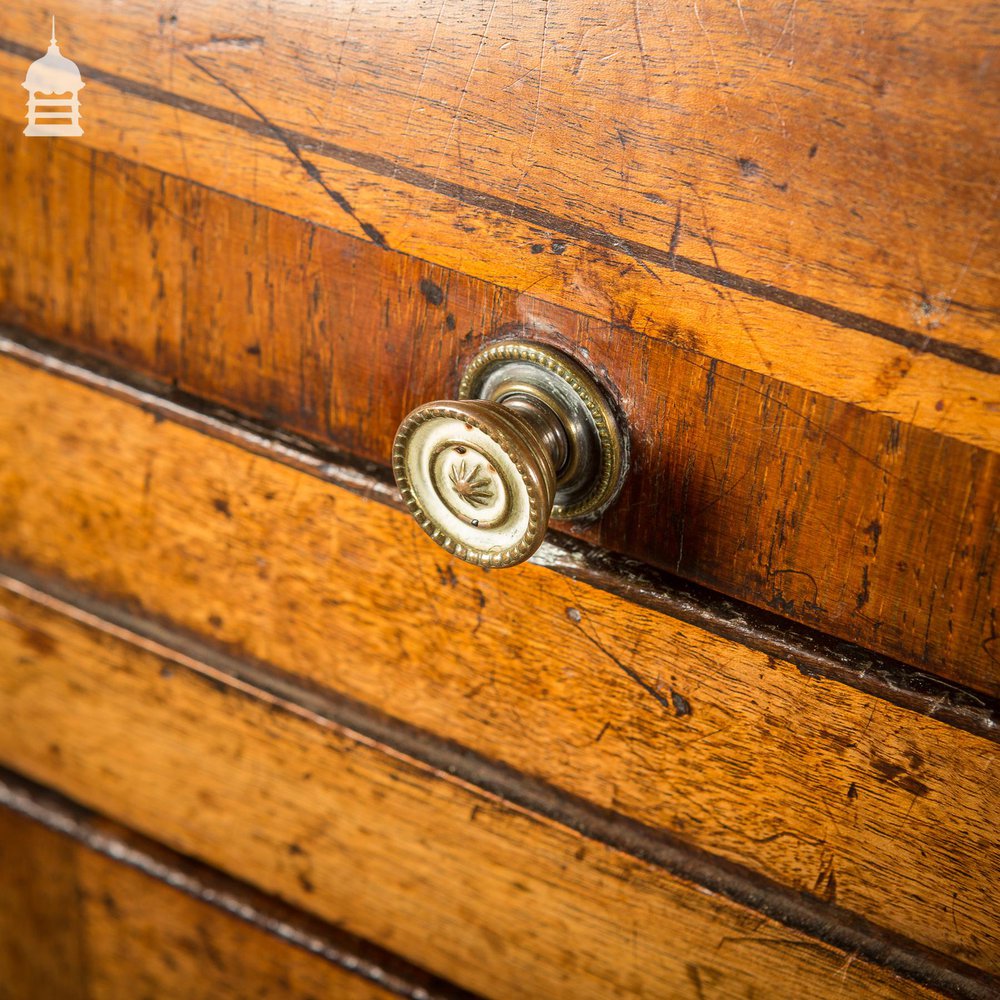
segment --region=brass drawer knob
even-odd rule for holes
[[[507,340],[481,351],[464,372],[456,401],[434,401],[418,407],[403,420],[395,439],[392,459],[395,478],[408,509],[432,539],[459,558],[486,567],[510,566],[528,559],[542,543],[550,518],[565,520],[598,516],[617,496],[626,469],[626,438],[605,393],[577,363],[552,347]]]

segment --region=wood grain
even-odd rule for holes
[[[700,847],[816,898],[829,900],[964,961],[994,969],[1000,935],[993,906],[999,878],[991,818],[998,808],[994,743],[531,564],[498,574],[467,567],[424,543],[419,528],[399,512],[61,378],[6,360],[0,366],[0,553],[43,574],[67,576],[86,591],[207,638],[227,649],[312,680]]]
[[[396,995],[309,954],[298,952],[266,933],[111,861],[79,848],[87,937],[90,997],[114,1000],[173,997],[200,1000],[259,998],[310,1000],[321,997],[335,997],[341,1000],[387,1000]]]
[[[108,823],[88,824],[107,852],[116,851],[118,860],[8,809],[0,809],[0,875],[5,881],[3,913],[8,919],[0,936],[0,996],[8,1000],[59,1000],[77,996],[95,1000],[164,1000],[183,997],[199,1000],[260,998],[382,1000],[401,995],[445,997],[435,989],[418,994],[391,992],[226,911],[218,902],[231,902],[225,878],[213,875],[205,899],[176,887],[193,887],[192,864],[152,844],[136,848],[137,837]],[[29,976],[11,977],[11,961],[20,962],[27,955],[33,960]],[[156,878],[128,863],[137,853],[156,870]],[[72,963],[71,973],[55,986],[51,973]],[[77,816],[68,813],[55,818],[73,828],[78,825]]]
[[[543,6],[523,0],[500,10],[492,0],[356,5],[329,3],[318,10],[225,3],[167,12],[148,0],[112,10],[96,2],[77,5],[63,41],[88,78],[85,136],[75,146],[111,151],[424,259],[674,342],[678,340],[722,361],[905,420],[997,447],[997,279],[988,249],[996,238],[997,77],[986,42],[996,17],[990,5],[924,0],[909,9],[772,0],[738,5],[712,0],[681,10],[569,0]],[[0,115],[19,124],[25,115],[19,81],[48,36],[47,16],[28,3],[12,3],[4,13]]]
[[[410,407],[455,392],[460,366],[497,333],[524,326],[532,337],[567,348],[616,385],[631,430],[633,459],[627,492],[599,524],[577,533],[725,593],[988,692],[1000,693],[996,609],[1000,604],[1000,535],[1000,461],[996,454],[760,376],[661,340],[598,321],[312,226],[99,154],[81,157],[75,147],[29,143],[6,128],[7,171],[0,171],[0,199],[11,207],[0,219],[0,317],[125,362],[198,394],[384,465],[398,424]]]
[[[731,995],[840,996],[847,990],[873,996],[930,996],[918,986],[673,877],[663,870],[509,805],[488,794],[269,697],[249,684],[188,661],[165,658],[7,592],[1,598],[0,651],[0,760],[158,838],[172,847],[213,864],[490,997],[699,996],[706,989]]]
[[[63,839],[0,807],[0,1000],[25,1000],[29,998],[51,998],[55,1000],[90,1000],[85,978],[85,948],[80,931],[79,873],[75,857]]]

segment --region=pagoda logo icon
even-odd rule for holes
[[[85,86],[83,82],[77,65],[61,54],[55,35],[55,18],[53,17],[50,44],[45,55],[31,64],[22,85],[28,91],[27,116],[28,123],[23,134],[29,136],[79,136],[84,133],[79,123],[80,112],[79,91]]]

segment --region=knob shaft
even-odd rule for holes
[[[486,397],[431,402],[415,408],[404,420],[397,433],[393,453],[394,474],[406,506],[431,538],[455,556],[485,567],[510,566],[529,558],[542,543],[554,506],[558,517],[560,500],[571,515],[602,509],[615,496],[624,467],[624,444],[605,397],[587,374],[556,350],[518,342],[506,342],[481,352],[466,372],[460,394]]]

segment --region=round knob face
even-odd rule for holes
[[[408,508],[427,533],[444,548],[467,561],[489,567],[508,566],[526,559],[542,543],[553,501],[556,475],[551,458],[529,425],[498,403],[475,401],[433,402],[415,409],[402,423],[395,439],[393,463],[396,480]]]

